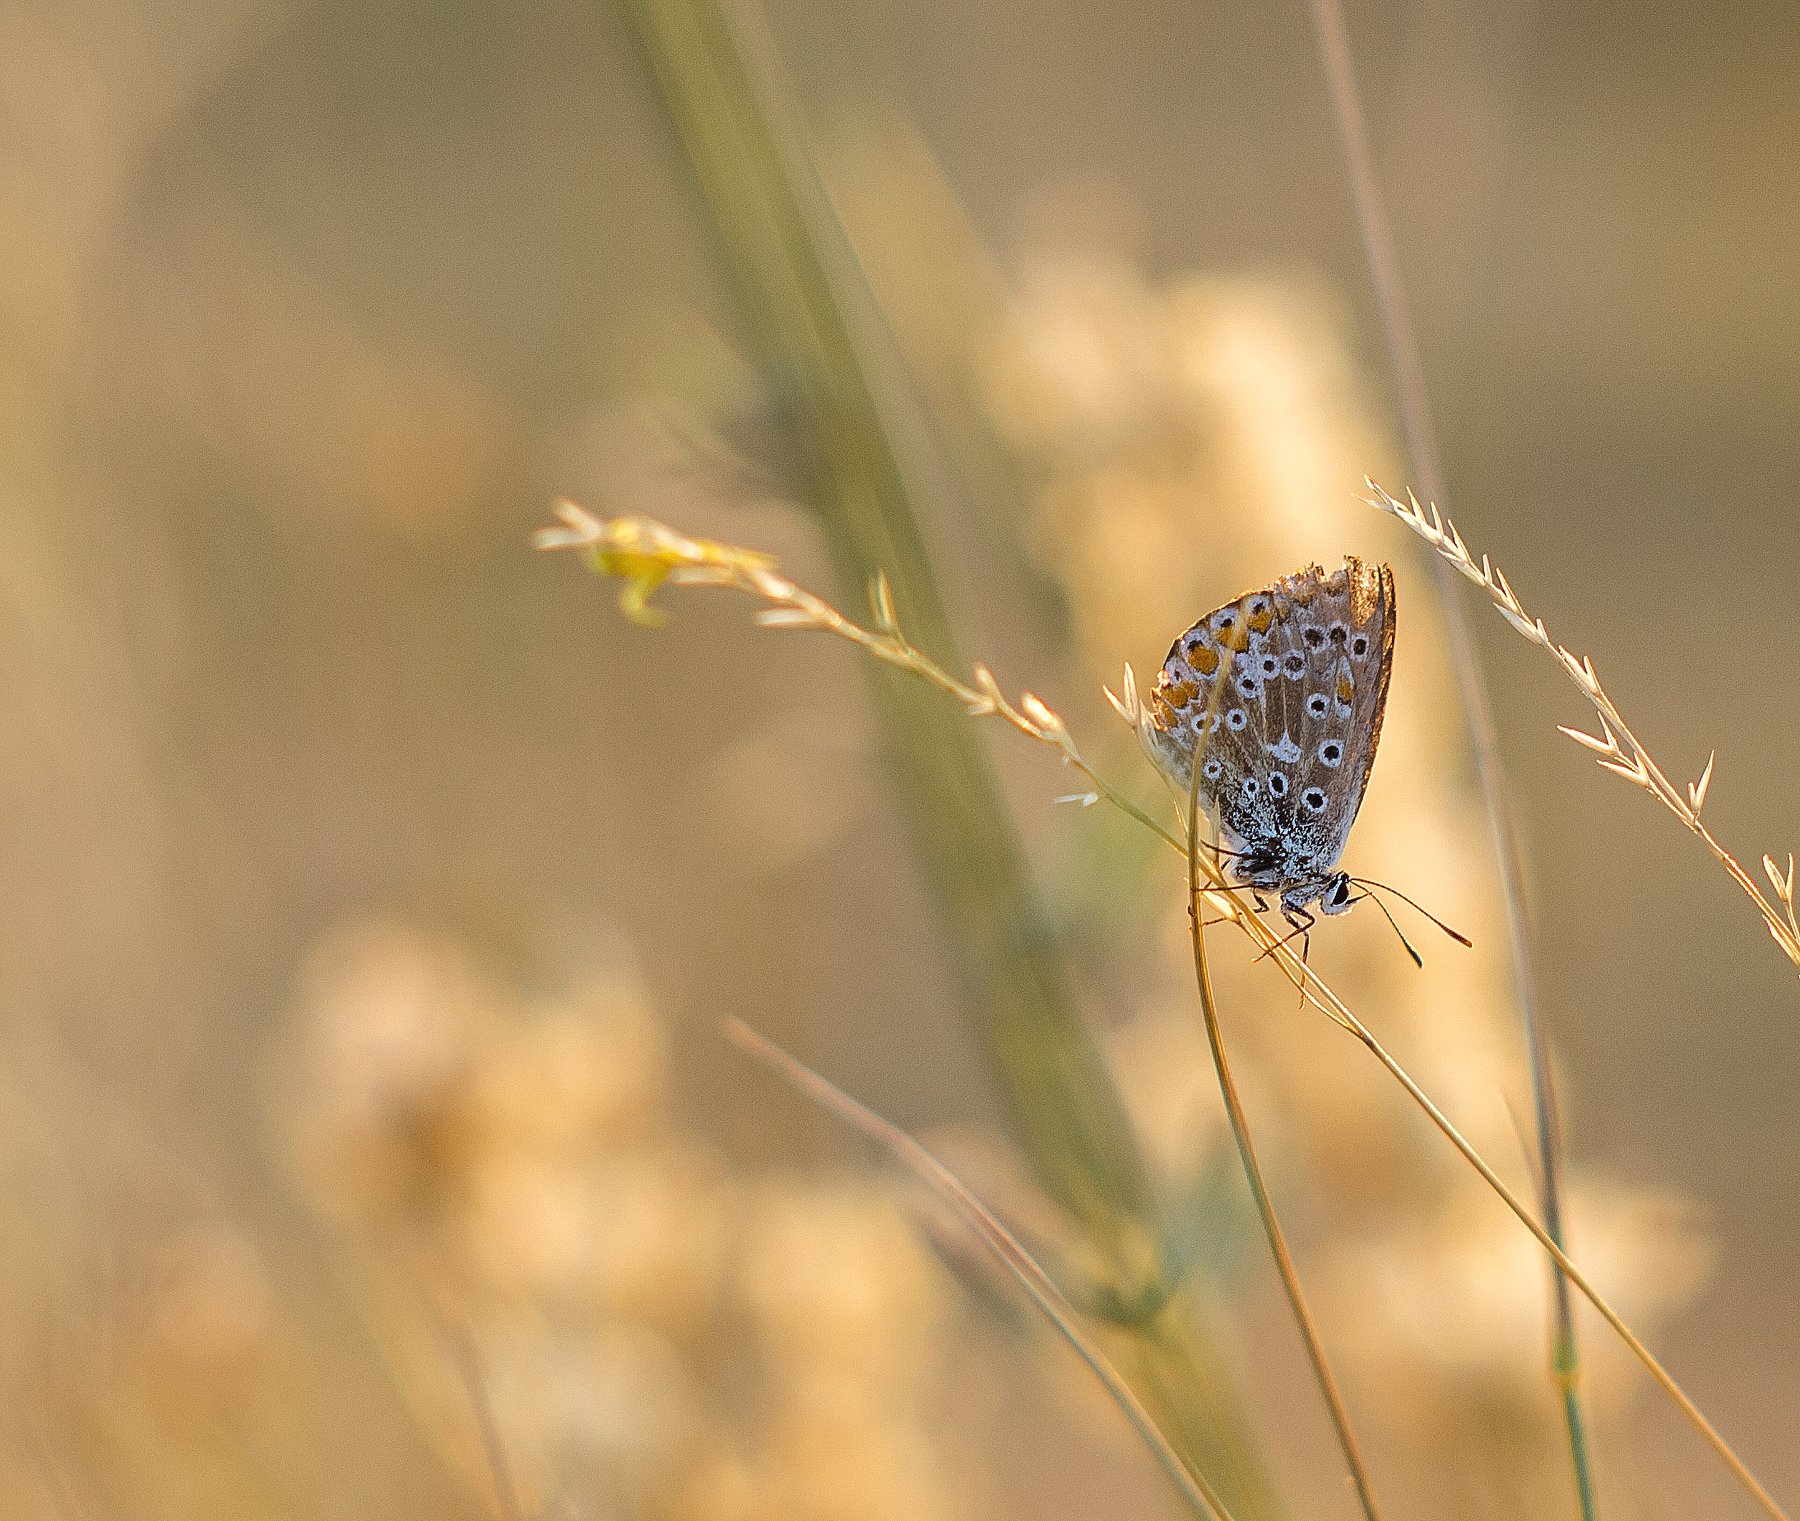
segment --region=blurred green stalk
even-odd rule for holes
[[[712,0],[619,0],[680,152],[694,179],[750,340],[797,443],[801,486],[846,592],[858,597],[878,572],[887,573],[908,637],[946,669],[964,670],[919,529],[912,490],[893,442],[886,369],[869,359],[870,303],[803,153],[752,16]],[[1036,891],[977,730],[962,711],[901,673],[870,663],[874,705],[910,828],[991,1067],[1019,1137],[1044,1184],[1080,1220],[1107,1269],[1105,1292],[1120,1305],[1163,1303],[1157,1229],[1149,1184],[1121,1101],[1078,1008],[1048,914]],[[1269,1482],[1198,1310],[1182,1296],[1130,1333],[1133,1369],[1170,1439],[1244,1517],[1275,1514]]]
[[[806,504],[814,510],[849,605],[854,606],[876,573],[885,571],[910,639],[946,669],[967,669],[955,646],[870,369],[850,328],[851,316],[805,203],[767,98],[753,89],[738,31],[713,5],[685,0],[626,0],[661,96],[703,196],[763,369],[792,429]],[[1147,1210],[1148,1191],[1122,1106],[1073,1002],[1047,917],[1037,901],[978,734],[961,711],[904,674],[871,665],[877,712],[931,884],[944,911],[959,965],[1022,1131],[1056,1196],[1102,1237],[1121,1244],[1119,1269],[1130,1272],[1128,1235]],[[1141,1249],[1134,1268],[1141,1277],[1152,1265]]]

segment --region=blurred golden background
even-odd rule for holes
[[[3,503],[0,1333],[8,1386],[0,1453],[9,1512],[27,1517],[468,1516],[911,1518],[1170,1514],[1159,1476],[1073,1362],[858,1146],[717,1038],[735,1014],[967,1163],[969,1177],[1052,1239],[1070,1226],[1022,1177],[889,781],[857,656],[832,640],[753,627],[747,603],[669,588],[656,630],[620,618],[611,589],[526,546],[558,494],[758,549],[856,615],[794,493],[794,446],[623,14],[607,6],[13,0],[0,19],[0,499]],[[1137,797],[1156,788],[1098,691],[1213,605],[1312,558],[1389,557],[1400,575],[1400,650],[1386,742],[1348,862],[1408,890],[1477,939],[1471,954],[1422,932],[1419,975],[1373,913],[1315,935],[1313,956],[1519,1187],[1532,1176],[1515,1127],[1528,1111],[1487,847],[1426,564],[1401,530],[1357,502],[1363,475],[1407,485],[1331,121],[1302,7],[776,3],[766,18],[809,156],[881,316],[932,552],[965,651],[1049,700]],[[1695,776],[1718,746],[1708,819],[1746,863],[1800,844],[1795,721],[1800,221],[1800,19],[1784,10],[1356,5],[1349,16],[1463,531],[1609,686],[1672,775]],[[1585,714],[1553,670],[1470,595],[1528,855],[1537,967],[1562,1079],[1582,1259],[1776,1493],[1800,1501],[1800,989],[1739,894],[1681,828],[1554,733]],[[1573,1515],[1543,1360],[1543,1266],[1527,1240],[1343,1040],[1222,934],[1222,993],[1297,1252],[1397,1514]],[[1232,1168],[1187,973],[1179,872],[1102,811],[1053,807],[1071,778],[997,728],[987,744],[1162,1196],[1195,1223],[1208,1319],[1277,1515],[1348,1515],[1328,1433]],[[1595,1325],[1585,1323],[1603,1515],[1748,1514],[1727,1476]]]

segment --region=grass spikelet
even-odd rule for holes
[[[1697,836],[1753,903],[1782,953],[1800,969],[1800,922],[1796,921],[1791,878],[1778,881],[1770,871],[1776,902],[1771,902],[1744,867],[1715,837],[1699,815],[1712,780],[1715,750],[1699,779],[1683,788],[1673,783],[1631,729],[1604,688],[1589,657],[1579,655],[1552,639],[1542,620],[1529,614],[1503,573],[1484,555],[1478,565],[1460,535],[1433,504],[1422,506],[1414,496],[1403,503],[1370,480],[1364,480],[1372,493],[1368,504],[1399,519],[1460,574],[1483,590],[1506,621],[1530,642],[1547,651],[1599,715],[1601,738],[1558,725],[1564,734],[1595,753],[1600,766],[1645,791]]]
[[[975,664],[966,683],[945,670],[909,641],[901,629],[885,577],[878,577],[870,589],[876,629],[860,627],[827,602],[777,574],[772,557],[710,540],[692,539],[651,518],[601,518],[566,500],[554,509],[563,526],[539,530],[531,541],[539,550],[576,550],[596,574],[626,581],[620,608],[632,621],[645,622],[644,598],[660,584],[699,585],[736,590],[767,603],[754,617],[766,627],[822,630],[852,643],[882,662],[917,676],[959,702],[971,717],[996,716],[1025,736],[1052,749],[1089,781],[1092,789],[1152,829],[1176,850],[1184,848],[1176,835],[1111,786],[1084,759],[1065,720],[1036,694],[1025,692],[1013,703],[986,664]],[[1135,684],[1126,682],[1135,704]]]

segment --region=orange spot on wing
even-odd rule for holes
[[[1202,676],[1210,676],[1217,670],[1220,658],[1217,651],[1208,647],[1202,646],[1195,649],[1188,657],[1191,665]]]
[[[1352,680],[1348,674],[1341,674],[1338,681],[1336,690],[1337,700],[1342,703],[1348,704],[1353,700],[1354,688]]]

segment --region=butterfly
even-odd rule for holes
[[[1363,799],[1379,742],[1391,674],[1395,635],[1395,589],[1392,568],[1350,557],[1328,575],[1315,563],[1229,602],[1203,618],[1174,641],[1146,705],[1146,736],[1156,764],[1185,795],[1193,785],[1193,765],[1199,756],[1198,794],[1226,836],[1227,873],[1243,886],[1278,897],[1283,919],[1302,935],[1315,923],[1312,907],[1327,915],[1342,914],[1358,900],[1356,880],[1337,866]]]

